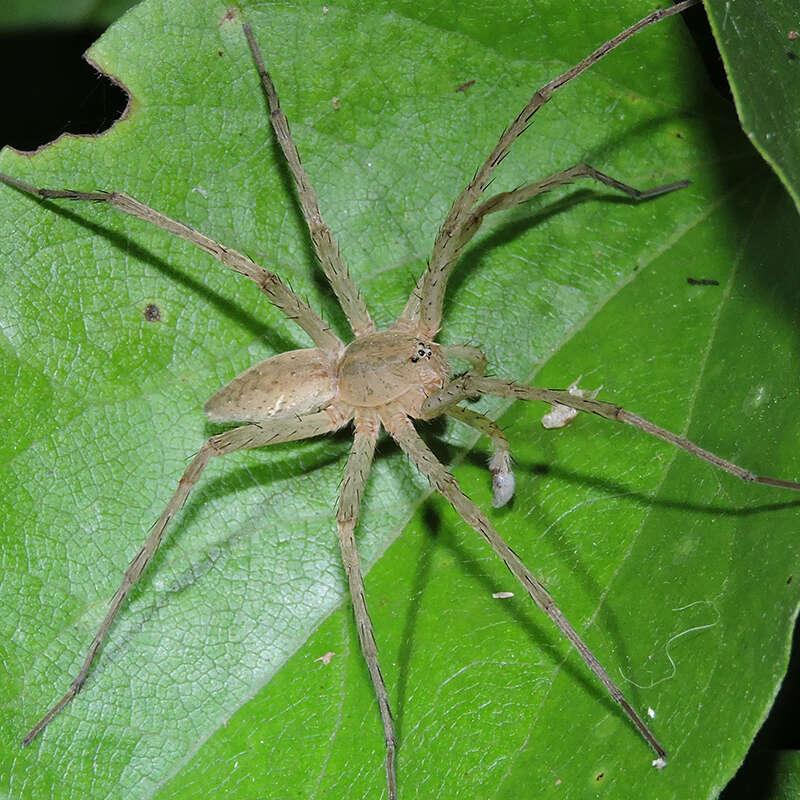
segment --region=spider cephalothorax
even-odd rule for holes
[[[389,329],[364,336],[355,340],[346,348],[339,367],[339,398],[354,407],[375,408],[393,403],[399,404],[408,415],[419,418],[422,405],[430,394],[443,387],[449,376],[449,369],[441,347],[435,343],[426,344],[402,331]]]

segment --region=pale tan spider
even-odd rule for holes
[[[309,182],[250,27],[243,27],[263,84],[275,134],[292,173],[314,248],[356,338],[346,346],[314,311],[273,274],[243,255],[121,193],[40,189],[4,175],[1,181],[42,198],[105,202],[191,242],[257,283],[273,304],[309,334],[317,347],[284,353],[251,367],[215,394],[204,406],[211,421],[247,423],[210,438],[193,458],[172,497],[128,569],[79,672],[64,696],[29,732],[23,742],[28,745],[79,691],[120,607],[156,551],[168,525],[213,457],[240,450],[323,435],[353,422],[354,442],[342,482],[337,518],[340,547],[352,597],[359,638],[379,704],[386,743],[386,773],[389,798],[396,798],[394,726],[366,601],[354,531],[379,432],[384,427],[416,467],[485,540],[578,652],[655,751],[658,766],[666,760],[666,752],[538,581],[494,529],[485,514],[462,492],[456,481],[417,434],[411,419],[427,420],[445,414],[489,436],[495,449],[490,462],[494,506],[508,503],[514,490],[508,443],[502,431],[488,418],[457,403],[479,394],[544,401],[553,407],[547,424],[563,427],[578,410],[626,423],[676,445],[743,480],[800,490],[800,484],[757,476],[640,417],[576,387],[563,391],[536,388],[485,376],[486,358],[475,346],[445,347],[436,344],[447,282],[464,248],[476,233],[486,215],[514,207],[551,188],[589,177],[641,201],[686,186],[685,180],[641,192],[581,163],[539,181],[481,200],[495,170],[541,105],[559,88],[642,28],[693,5],[697,0],[687,0],[667,10],[655,12],[618,35],[575,66],[538,90],[511,125],[454,203],[437,236],[430,261],[398,320],[389,329],[378,332],[319,211],[316,196]],[[473,367],[464,375],[452,377],[448,358],[466,359]]]

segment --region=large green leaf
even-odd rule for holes
[[[378,711],[355,638],[333,531],[335,498],[349,436],[230,456],[212,464],[114,627],[82,693],[27,751],[18,740],[74,675],[125,566],[170,495],[188,456],[216,428],[202,420],[201,404],[218,386],[260,358],[306,341],[255,289],[185,244],[104,207],[38,203],[4,186],[0,194],[4,436],[0,448],[3,494],[0,638],[4,707],[0,737],[0,787],[13,797],[376,797],[385,792]],[[639,709],[653,709],[652,725],[673,757],[661,773],[631,726],[475,535],[437,500],[388,442],[379,449],[359,528],[369,599],[400,737],[399,778],[403,797],[637,796],[714,797],[740,763],[781,681],[798,600],[797,500],[777,490],[747,486],[634,431],[583,417],[561,432],[542,432],[542,409],[484,401],[478,407],[501,417],[517,456],[518,493],[512,507],[491,515],[499,530],[538,574]],[[452,281],[441,341],[481,344],[496,373],[562,387],[582,373],[584,384],[758,472],[800,475],[796,379],[798,276],[784,256],[800,247],[792,202],[740,133],[731,111],[708,90],[680,20],[670,20],[642,34],[559,94],[503,163],[491,190],[502,190],[583,160],[640,187],[690,177],[691,188],[638,206],[591,187],[573,187],[491,221]],[[385,326],[400,312],[450,202],[532,90],[651,8],[639,0],[621,2],[601,16],[586,3],[526,3],[495,10],[483,3],[241,4],[265,53],[326,216],[378,322]],[[100,138],[66,138],[31,158],[4,151],[0,169],[40,185],[122,189],[275,268],[345,335],[342,316],[320,278],[274,144],[237,13],[220,3],[164,1],[143,3],[106,34],[91,55],[133,94],[128,117]],[[423,427],[472,497],[488,506],[485,447],[466,431],[441,424]],[[719,286],[688,285],[687,277],[715,279]],[[145,319],[150,303],[160,308],[160,322]]]
[[[797,88],[800,83],[800,43],[797,5],[791,0],[772,0],[768,3],[751,3],[744,0],[708,0],[709,17],[726,70],[743,128],[757,149],[776,172],[800,209],[800,105],[797,101]]]

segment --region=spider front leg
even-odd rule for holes
[[[637,202],[666,194],[680,188],[684,188],[690,184],[687,179],[655,187],[648,190],[639,190],[599,171],[589,164],[579,163],[539,181],[534,182],[510,191],[499,193],[477,205],[464,223],[461,229],[459,241],[454,251],[456,260],[462,249],[478,231],[485,217],[489,214],[510,209],[557,187],[569,184],[578,179],[591,178],[618,191],[623,192]]]
[[[491,181],[496,169],[508,154],[517,138],[527,129],[538,110],[548,102],[556,91],[580,75],[611,51],[643,29],[665,18],[679,13],[696,4],[700,0],[684,0],[671,7],[653,12],[602,45],[580,62],[537,90],[526,105],[501,135],[498,143],[454,202],[437,235],[429,264],[408,301],[399,321],[411,327],[420,325],[419,330],[427,336],[432,336],[440,329],[444,294],[448,278],[458,259],[459,251],[464,245],[464,233],[469,226],[481,197]],[[674,185],[667,188],[678,188]]]
[[[332,422],[329,415],[323,411],[300,417],[288,417],[240,427],[211,437],[196,454],[180,479],[177,489],[147,537],[141,548],[124,573],[123,579],[111,602],[109,609],[90,646],[84,662],[65,695],[49,710],[24,738],[23,746],[28,745],[82,688],[94,660],[115,618],[131,589],[138,581],[158,548],[168,525],[186,501],[189,495],[212,458],[240,450],[313,437],[330,432],[339,426]]]
[[[450,252],[447,268],[443,268],[436,282],[427,279],[428,272],[423,273],[403,315],[424,314],[423,308],[435,310],[433,320],[440,316],[449,276],[466,246],[478,231],[487,215],[511,209],[553,189],[580,179],[589,178],[626,194],[635,201],[651,199],[688,186],[691,181],[683,180],[662,185],[646,190],[640,190],[603,173],[588,164],[580,163],[544,178],[513,190],[499,193],[478,204],[464,219],[447,243]],[[433,336],[436,332],[423,321],[423,335]]]
[[[632,426],[646,433],[668,442],[746,482],[752,482],[800,491],[800,483],[771,477],[759,476],[703,448],[686,438],[671,432],[617,405],[569,391],[546,389],[528,386],[510,381],[467,374],[453,380],[441,390],[429,396],[423,405],[422,412],[426,419],[432,418],[464,399],[475,395],[488,394],[513,399],[536,400],[552,405],[562,405],[599,416],[611,421],[621,422]]]
[[[347,318],[356,337],[373,332],[375,327],[362,296],[345,263],[330,230],[323,220],[316,194],[309,180],[290,130],[288,120],[281,107],[272,79],[266,69],[264,61],[250,25],[245,22],[243,29],[259,74],[270,112],[270,121],[277,140],[293,177],[301,207],[315,251],[325,274]]]
[[[379,418],[373,412],[358,412],[354,422],[354,444],[347,462],[341,488],[337,517],[339,542],[355,616],[360,644],[376,694],[383,724],[386,747],[385,765],[389,800],[397,800],[395,769],[396,736],[388,695],[380,667],[373,627],[366,603],[363,578],[354,533],[364,489],[372,461],[380,426]]]
[[[539,608],[547,614],[560,631],[577,650],[590,670],[595,674],[658,756],[660,766],[666,761],[666,752],[641,718],[629,703],[589,648],[558,607],[552,597],[543,585],[528,569],[515,553],[492,527],[484,513],[464,494],[453,475],[441,464],[417,433],[408,417],[402,412],[381,414],[383,424],[410,460],[438,492],[449,501],[465,522],[483,537],[522,585]]]

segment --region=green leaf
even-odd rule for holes
[[[337,551],[333,510],[349,435],[233,455],[212,464],[120,615],[82,691],[28,750],[18,741],[74,677],[125,567],[171,494],[190,454],[217,428],[203,420],[201,405],[216,389],[255,361],[308,341],[251,286],[185,243],[103,206],[39,202],[0,186],[2,363],[0,649],[4,711],[0,725],[0,789],[13,797],[377,797],[384,793],[383,744],[376,704],[358,648]],[[783,676],[798,599],[797,497],[744,484],[635,431],[581,416],[564,431],[542,431],[544,407],[478,403],[507,429],[517,463],[518,493],[511,508],[491,513],[498,530],[539,576],[638,709],[653,711],[652,726],[672,756],[667,770],[655,771],[645,743],[478,537],[439,502],[389,442],[380,446],[358,527],[369,601],[400,739],[399,780],[403,797],[635,796],[713,798],[740,764]],[[557,94],[504,162],[491,191],[509,189],[582,160],[641,188],[690,177],[692,187],[638,206],[594,186],[576,185],[489,221],[452,280],[440,341],[482,345],[494,373],[562,388],[580,375],[586,386],[760,473],[799,476],[795,317],[800,279],[785,256],[800,247],[793,203],[742,135],[730,109],[709,90],[680,20],[671,19],[643,33]],[[325,215],[379,325],[391,323],[415,283],[449,204],[533,90],[651,9],[638,0],[599,13],[588,4],[458,3],[241,4],[264,52]],[[140,4],[105,35],[91,55],[133,95],[127,117],[102,137],[64,138],[32,157],[3,152],[0,170],[41,186],[123,190],[274,268],[345,336],[344,318],[321,280],[264,112],[264,103],[236,13],[220,3],[165,1]],[[477,503],[490,505],[485,443],[459,428],[437,422],[420,428]],[[686,277],[713,279],[720,285],[689,285]]]
[[[790,0],[771,0],[767,3],[755,4],[743,1],[707,0],[709,18],[725,67],[743,129],[755,146],[781,179],[800,211],[800,105],[797,101],[797,88],[800,83],[800,44],[797,6]]]

